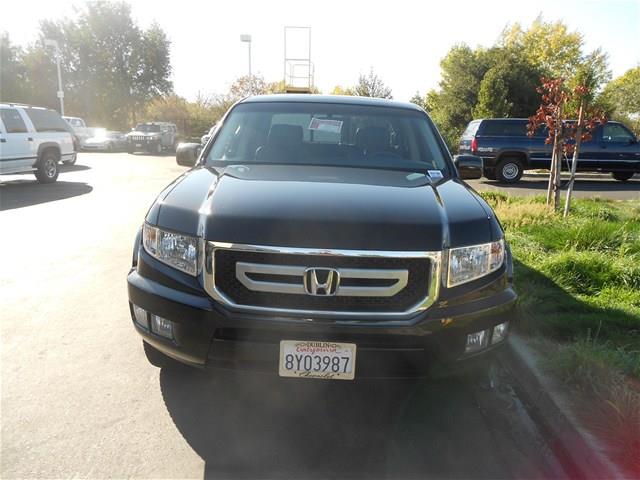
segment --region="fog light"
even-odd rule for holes
[[[162,317],[151,314],[151,330],[155,333],[166,338],[173,339],[172,322]]]
[[[497,343],[505,339],[507,335],[508,329],[508,321],[494,326],[491,340],[491,344]]]
[[[465,348],[465,353],[472,353],[480,351],[488,346],[490,331],[488,330],[484,330],[479,332],[478,332],[467,335],[466,347]]]
[[[135,321],[142,327],[146,329],[149,328],[147,312],[142,308],[134,304],[132,304]]]

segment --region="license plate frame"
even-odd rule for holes
[[[307,378],[329,380],[355,380],[357,345],[352,343],[321,341],[289,340],[281,340],[279,352],[279,373],[280,377],[297,378]],[[338,371],[334,370],[337,363]],[[290,366],[294,368],[286,368]]]

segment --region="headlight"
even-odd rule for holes
[[[501,267],[504,261],[504,239],[498,241],[479,245],[450,249],[449,252],[447,287],[453,287],[471,281],[488,274],[496,270]]]
[[[200,248],[198,239],[194,237],[173,232],[165,231],[149,225],[145,223],[143,227],[143,244],[145,251],[162,262],[184,272],[194,276],[198,274],[199,266]]]

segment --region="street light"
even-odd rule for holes
[[[248,56],[249,78],[249,85],[250,93],[253,94],[253,79],[251,69],[251,46],[252,40],[251,35],[247,34],[241,34],[240,37],[241,42],[247,43],[248,45]]]
[[[57,69],[58,86],[57,97],[59,98],[60,106],[60,114],[64,117],[64,103],[63,101],[64,97],[64,93],[62,87],[61,73],[60,60],[60,51],[58,43],[56,40],[49,39],[45,39],[44,42],[45,46],[53,47],[55,50],[55,54]]]

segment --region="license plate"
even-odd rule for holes
[[[280,344],[279,375],[284,377],[311,378],[333,380],[353,380],[355,374],[356,344],[318,341],[281,340]]]

